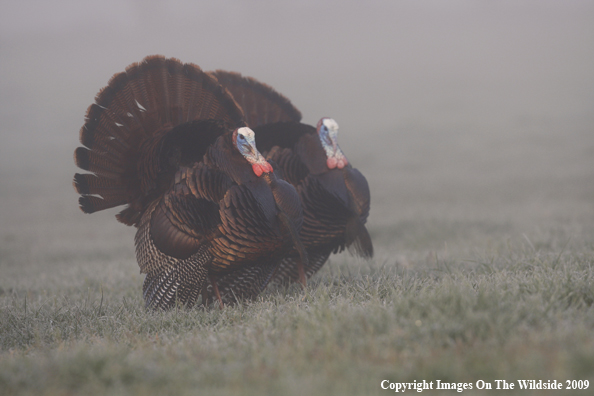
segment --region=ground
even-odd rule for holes
[[[335,255],[306,288],[270,288],[257,301],[223,309],[180,309],[165,313],[146,312],[141,295],[142,276],[134,259],[133,229],[117,223],[112,212],[84,215],[76,209],[76,197],[63,170],[48,169],[25,175],[3,173],[3,228],[0,243],[1,272],[0,289],[0,389],[17,394],[195,394],[197,390],[214,394],[381,394],[381,382],[439,381],[450,383],[471,383],[477,393],[476,382],[531,380],[588,380],[594,386],[594,218],[592,176],[573,162],[588,164],[591,147],[550,134],[547,158],[538,159],[531,136],[513,139],[514,147],[491,153],[484,148],[480,163],[467,167],[459,157],[444,155],[459,139],[425,132],[424,141],[399,134],[411,150],[402,150],[394,160],[383,147],[373,161],[364,155],[352,155],[352,162],[368,176],[372,193],[372,214],[368,224],[377,252],[370,262],[354,258],[347,253]],[[530,155],[537,163],[521,166]],[[64,174],[64,180],[56,184],[56,173]],[[485,161],[492,169],[476,170]]]

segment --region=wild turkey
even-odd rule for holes
[[[244,77],[237,73],[220,71],[211,72],[231,94],[246,114],[246,120],[256,134],[256,145],[271,163],[277,163],[284,178],[297,188],[303,205],[304,219],[300,237],[308,253],[309,263],[305,268],[306,276],[310,277],[322,267],[331,253],[341,251],[346,247],[357,255],[367,258],[373,257],[373,245],[365,224],[370,210],[370,194],[368,184],[364,176],[348,162],[337,143],[338,124],[331,118],[322,118],[316,128],[300,123],[301,113],[283,96],[269,86],[249,77]],[[275,281],[282,283],[299,279],[298,256],[294,252],[284,259],[275,275]]]
[[[137,260],[142,273],[147,273],[142,290],[146,305],[152,308],[169,308],[178,303],[188,306],[195,304],[200,294],[205,298],[206,278],[210,279],[216,295],[218,279],[224,279],[226,273],[241,270],[248,276],[234,282],[228,291],[237,295],[254,296],[265,287],[272,273],[271,268],[295,246],[306,256],[297,236],[302,222],[302,208],[294,187],[276,177],[270,165],[256,149],[253,131],[246,127],[242,111],[231,97],[213,77],[203,72],[198,66],[159,56],[151,56],[113,76],[106,87],[101,90],[87,112],[87,120],[80,132],[81,147],[75,150],[75,165],[91,173],[74,175],[74,187],[81,196],[79,200],[82,212],[90,213],[121,205],[128,205],[116,217],[120,222],[138,227],[135,239]]]

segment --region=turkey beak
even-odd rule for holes
[[[255,159],[256,162],[261,162],[265,160],[261,153],[253,146],[250,146],[250,149],[251,153]]]
[[[247,155],[248,156],[252,158],[253,158],[253,160],[257,162],[261,157],[261,155],[255,146],[252,142],[247,142],[249,143],[245,145],[247,146],[246,148],[248,152]]]
[[[249,145],[250,155],[253,159],[253,163],[262,164],[267,164],[267,162],[264,157],[257,149],[254,145]],[[271,167],[269,171],[267,166],[264,166],[265,170],[265,172],[267,172],[271,171]]]

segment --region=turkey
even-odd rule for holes
[[[309,263],[304,269],[306,277],[310,277],[320,269],[332,253],[341,251],[346,247],[352,252],[365,258],[373,257],[373,245],[365,224],[370,210],[370,194],[367,180],[357,169],[353,168],[337,144],[338,124],[332,118],[322,118],[315,127],[300,123],[301,113],[283,96],[269,86],[249,77],[245,77],[237,73],[219,70],[211,73],[231,93],[246,115],[247,124],[256,132],[256,145],[270,162],[276,164],[284,178],[296,188],[303,204],[304,221],[299,236],[308,253]],[[299,270],[299,257],[294,251],[284,259],[275,274],[274,281],[281,283],[295,281],[303,277]]]
[[[190,307],[201,297],[206,302],[206,286],[211,287],[220,303],[219,280],[235,295],[253,297],[265,287],[280,259],[296,248],[307,265],[306,253],[297,236],[302,224],[302,211],[298,194],[292,185],[277,178],[271,166],[256,148],[254,132],[246,126],[241,108],[214,77],[202,71],[198,66],[159,56],[151,56],[112,77],[107,86],[100,91],[86,113],[86,121],[80,132],[81,146],[75,150],[75,164],[89,173],[74,175],[74,187],[81,196],[78,201],[83,212],[91,213],[122,205],[127,205],[116,217],[122,223],[136,226],[136,256],[141,272],[146,274],[143,286],[143,297],[148,308],[165,309],[181,304]],[[226,275],[240,270],[244,276],[231,283],[224,281]]]

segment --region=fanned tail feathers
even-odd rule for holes
[[[301,112],[285,97],[266,84],[260,82],[253,78],[243,76],[238,73],[218,70],[209,73],[217,78],[220,84],[229,91],[243,111],[247,122],[250,127],[254,128],[261,125],[280,122],[299,122],[301,119]]]
[[[125,204],[130,206],[119,214],[118,220],[130,225],[138,222],[141,214],[151,197],[157,195],[164,182],[160,179],[167,164],[160,163],[159,154],[167,134],[178,125],[198,120],[220,120],[221,125],[233,128],[244,124],[242,111],[228,92],[211,76],[193,64],[184,64],[175,58],[167,59],[161,56],[149,56],[139,63],[135,63],[127,67],[126,71],[113,76],[106,87],[98,93],[93,104],[87,110],[86,121],[80,131],[80,140],[83,146],[76,149],[74,155],[75,162],[78,167],[92,173],[75,175],[74,188],[81,196],[79,200],[82,212],[89,213]]]

